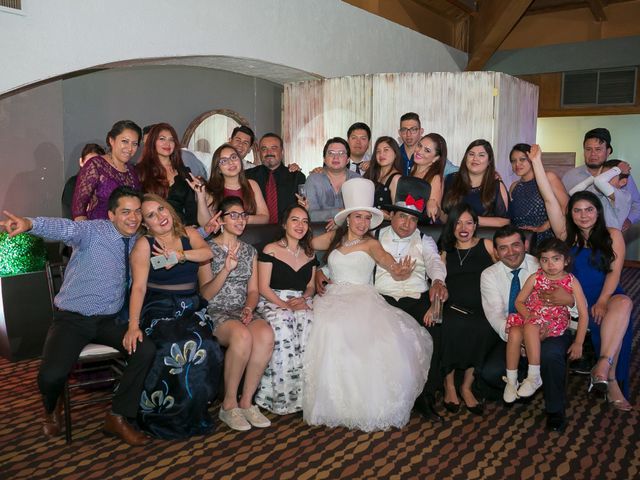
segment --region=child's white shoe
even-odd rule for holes
[[[511,403],[515,402],[518,398],[518,384],[509,382],[506,376],[501,377],[506,384],[503,395],[503,399],[505,403]]]
[[[521,384],[517,391],[517,396],[524,398],[532,396],[543,384],[541,377],[534,377],[532,378],[528,376]]]

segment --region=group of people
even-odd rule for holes
[[[244,125],[214,152],[208,180],[195,164],[185,166],[174,128],[164,122],[147,128],[142,155],[136,166],[130,165],[143,132],[133,121],[118,121],[107,135],[108,153],[94,149],[85,153],[72,197],[72,220],[18,217],[8,212],[0,225],[12,236],[24,232],[64,242],[73,249],[44,348],[38,383],[44,402],[43,432],[50,437],[61,432],[61,389],[82,348],[91,341],[112,346],[128,354],[128,363],[104,422],[104,430],[135,446],[148,442],[148,434],[162,438],[182,438],[211,431],[214,424],[207,410],[224,384],[219,419],[233,429],[266,428],[271,423],[259,407],[278,415],[302,411],[306,423],[374,430],[404,426],[414,407],[432,421],[442,421],[435,398],[442,389],[445,410],[455,414],[463,403],[472,414],[484,415],[483,398],[513,402],[543,389],[549,430],[564,428],[566,360],[580,358],[588,328],[598,357],[591,372],[589,390],[604,393],[612,407],[627,412],[631,339],[631,302],[618,285],[625,255],[622,231],[635,221],[640,198],[626,162],[604,165],[612,151],[610,133],[598,128],[584,135],[585,164],[562,179],[544,170],[541,148],[518,143],[510,153],[514,173],[521,178],[507,190],[496,171],[493,150],[485,139],[470,143],[458,171],[447,158],[446,140],[437,133],[423,134],[418,115],[408,112],[400,119],[401,146],[391,137],[379,137],[369,158],[370,128],[364,123],[353,124],[345,138],[330,138],[323,149],[324,164],[306,179],[295,164],[284,167],[282,138],[270,132],[259,139],[260,165],[245,172],[243,161],[256,136]],[[277,223],[280,234],[259,251],[240,238],[249,223]],[[418,228],[419,224],[443,224],[438,244]],[[492,239],[479,239],[477,229],[483,225],[496,228]],[[325,234],[312,236],[312,221],[327,221]],[[575,336],[569,328],[571,315],[578,318]],[[316,253],[325,252],[321,270]]]

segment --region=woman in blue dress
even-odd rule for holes
[[[201,263],[212,258],[212,252],[196,230],[183,226],[178,215],[166,200],[156,194],[145,194],[142,205],[143,224],[148,233],[138,239],[131,254],[132,282],[129,313],[129,327],[123,341],[125,348],[135,351],[135,345],[145,335],[153,341],[157,348],[156,359],[146,377],[141,400],[138,419],[142,429],[159,438],[174,439],[204,434],[212,431],[213,423],[208,412],[208,404],[216,397],[223,360],[221,349],[211,334],[211,321],[205,313],[206,303],[198,293],[198,271]]]
[[[511,223],[521,229],[530,231],[534,234],[530,243],[530,251],[533,251],[533,246],[543,240],[554,236],[549,222],[543,198],[540,194],[528,154],[531,148],[529,144],[521,143],[515,145],[510,152],[510,160],[512,172],[520,178],[510,186],[509,216]],[[568,200],[568,195],[559,177],[553,172],[545,172],[563,211],[565,210]]]
[[[619,283],[625,255],[625,244],[620,230],[606,227],[601,203],[594,193],[586,191],[574,193],[570,198],[565,217],[543,169],[540,147],[534,144],[529,155],[541,194],[544,200],[552,229],[558,238],[565,240],[571,248],[574,263],[572,272],[580,282],[587,298],[590,313],[589,328],[598,359],[591,372],[589,390],[605,393],[609,404],[618,410],[629,411],[632,407],[625,397],[628,393],[630,356],[631,352],[632,328],[630,321],[632,302],[623,292]]]

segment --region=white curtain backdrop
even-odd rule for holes
[[[349,126],[356,121],[363,121],[372,128],[372,146],[377,136],[386,135],[398,138],[399,119],[402,114],[411,111],[418,113],[425,133],[434,132],[441,134],[447,141],[449,159],[458,166],[468,144],[475,139],[484,138],[490,141],[494,147],[498,169],[505,179],[510,179],[508,154],[512,145],[519,142],[531,142],[535,137],[537,110],[537,87],[505,74],[490,72],[467,72],[463,73],[408,73],[365,75],[290,84],[284,86],[283,133],[287,159],[298,163],[306,173],[322,163],[322,147],[327,139],[336,135],[344,137]]]

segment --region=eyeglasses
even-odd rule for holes
[[[229,212],[222,214],[223,218],[225,216],[229,216],[233,221],[241,219],[246,220],[249,215],[248,213],[244,212]]]
[[[336,158],[343,158],[347,157],[347,155],[346,151],[334,151],[330,150],[327,152],[327,156],[329,157]]]
[[[408,128],[404,127],[402,128],[400,128],[399,131],[401,134],[412,133],[410,134],[415,134],[421,129],[418,127],[412,127]]]
[[[628,173],[620,173],[619,175],[619,179],[622,180],[626,179],[631,175]]]
[[[239,160],[239,157],[235,154],[233,154],[229,157],[221,157],[219,160],[219,165],[221,165],[223,166],[232,161],[235,162]]]

